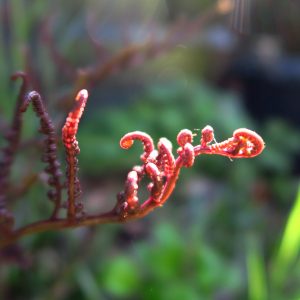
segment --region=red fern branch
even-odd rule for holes
[[[54,188],[49,190],[48,195],[49,199],[55,203],[55,207],[51,218],[56,218],[60,208],[61,208],[61,194],[62,186],[60,180],[62,173],[60,169],[60,164],[57,158],[57,150],[56,141],[57,139],[54,126],[44,106],[41,96],[36,91],[32,91],[24,98],[24,102],[20,108],[21,112],[25,112],[29,105],[31,101],[36,114],[40,119],[40,132],[46,136],[44,143],[44,153],[42,159],[43,162],[47,163],[45,170],[50,176],[48,180],[49,185]]]
[[[83,208],[81,203],[76,202],[81,193],[81,189],[79,180],[77,176],[78,166],[78,160],[76,157],[80,151],[76,137],[79,122],[82,115],[88,98],[88,94],[87,90],[81,90],[77,95],[75,100],[76,100],[75,106],[68,116],[65,124],[62,130],[62,139],[65,147],[66,153],[67,167],[68,193],[68,215],[70,218],[74,218],[78,212],[81,212]]]
[[[142,165],[133,167],[128,173],[125,183],[124,190],[117,195],[117,202],[114,208],[106,213],[95,215],[82,215],[78,212],[82,212],[83,206],[77,199],[81,191],[79,180],[77,176],[78,166],[77,156],[80,150],[76,138],[79,122],[88,98],[87,90],[82,90],[77,94],[75,106],[68,116],[62,131],[62,139],[65,147],[67,159],[68,213],[66,218],[54,218],[33,223],[11,232],[0,240],[0,248],[14,242],[23,236],[38,232],[107,223],[119,223],[144,217],[157,207],[161,207],[170,197],[176,185],[182,167],[192,167],[197,156],[201,154],[212,154],[226,156],[230,158],[250,158],[258,155],[264,150],[264,141],[256,132],[243,128],[235,130],[232,137],[220,143],[215,143],[213,128],[207,125],[201,132],[201,138],[198,145],[193,146],[193,140],[194,134],[188,129],[181,130],[177,137],[178,146],[176,160],[172,152],[172,143],[165,138],[160,138],[156,150],[152,139],[148,134],[138,131],[125,134],[120,141],[120,146],[125,149],[129,149],[135,140],[141,141],[143,145],[143,152],[141,156]],[[47,120],[39,95],[35,92],[31,92],[26,99],[22,108],[24,111],[31,100],[41,120],[42,133],[47,134],[46,144],[50,151],[47,157],[53,157],[53,152],[54,140],[48,132],[55,132]],[[149,197],[143,202],[138,199],[138,191],[141,181],[146,176],[150,181],[148,185]],[[51,182],[56,178],[53,173],[56,165],[51,163],[48,158],[49,174],[53,176]]]
[[[177,137],[177,141],[180,146],[177,151],[179,155],[176,160],[173,172],[164,178],[160,178],[161,173],[157,172],[157,177],[153,179],[153,172],[149,177],[149,171],[148,173],[144,171],[149,163],[145,162],[145,164],[138,169],[142,170],[139,177],[146,175],[151,179],[154,186],[156,181],[163,182],[166,182],[158,188],[159,197],[153,197],[152,193],[150,193],[150,197],[145,202],[140,205],[136,205],[137,210],[132,211],[127,204],[126,193],[120,193],[118,206],[120,214],[125,220],[139,218],[143,217],[157,207],[161,207],[168,199],[172,193],[175,187],[182,167],[191,167],[193,164],[195,156],[202,154],[215,154],[229,157],[230,158],[250,158],[259,155],[265,147],[263,139],[256,133],[247,129],[239,129],[234,132],[233,137],[221,143],[216,143],[209,146],[213,139],[213,131],[212,127],[208,126],[203,129],[201,139],[203,145],[192,146],[193,136],[192,132],[186,129],[182,130]],[[133,183],[126,181],[125,186],[125,190],[128,189],[127,185]],[[133,132],[133,138],[138,139],[135,132]],[[126,135],[126,139],[129,139],[130,133]],[[158,162],[157,161],[157,166],[163,165]],[[151,153],[148,153],[148,157],[151,157]]]
[[[150,180],[150,196],[144,203],[139,204],[137,196],[137,174],[130,171],[125,184],[124,192],[121,192],[119,196],[119,210],[121,215],[125,218],[131,214],[141,216],[147,214],[156,207],[161,206],[165,203],[172,193],[175,187],[182,167],[192,167],[194,163],[195,157],[201,154],[213,154],[225,156],[232,158],[248,158],[257,156],[264,150],[264,142],[258,134],[248,129],[239,129],[233,132],[233,137],[223,142],[219,143],[210,144],[214,139],[214,134],[211,126],[206,126],[202,131],[200,145],[192,146],[193,139],[193,135],[191,131],[186,129],[180,131],[177,137],[177,141],[180,147],[177,149],[178,157],[175,162],[172,153],[170,152],[171,148],[170,142],[164,138],[160,140],[158,146],[160,155],[156,156],[152,141],[149,136],[142,132],[134,132],[126,134],[121,140],[120,144],[122,148],[127,149],[131,146],[134,140],[141,140],[144,145],[144,152],[142,156],[143,165],[139,167],[139,181],[143,176],[147,176]],[[134,196],[134,206],[131,205],[132,201]],[[148,160],[154,156],[157,159]],[[151,190],[155,187],[155,193]]]

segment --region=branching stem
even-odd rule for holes
[[[230,158],[250,158],[258,155],[264,150],[264,141],[257,133],[245,128],[235,130],[232,137],[220,143],[214,143],[214,134],[212,126],[207,126],[202,130],[200,144],[192,146],[194,134],[188,129],[181,130],[177,136],[177,142],[179,146],[177,150],[178,157],[175,159],[172,153],[172,143],[165,138],[161,138],[158,143],[158,149],[156,150],[152,139],[148,134],[138,131],[127,133],[121,138],[120,145],[123,149],[129,149],[135,140],[142,142],[143,146],[143,153],[141,157],[142,165],[133,167],[128,173],[124,189],[117,197],[117,203],[111,211],[97,215],[81,215],[77,214],[84,208],[76,201],[80,191],[80,184],[77,176],[78,166],[77,156],[80,150],[76,138],[79,123],[88,97],[87,90],[82,90],[77,94],[75,106],[68,116],[62,131],[62,139],[66,150],[67,166],[67,176],[68,199],[67,204],[68,212],[66,218],[57,218],[58,205],[54,208],[55,213],[52,218],[33,223],[16,230],[12,230],[0,240],[0,247],[6,246],[27,235],[47,231],[109,223],[120,223],[144,217],[156,208],[162,206],[169,199],[175,188],[182,167],[189,168],[193,166],[196,156],[203,154],[210,154],[226,156]],[[42,104],[41,99],[35,92],[30,92],[28,99],[24,103],[26,108],[31,99],[34,106],[41,119],[41,126],[43,134],[48,134],[47,144],[51,151],[48,150],[47,163],[51,157],[54,140],[50,133],[54,131]],[[148,177],[150,181],[148,188],[150,195],[148,199],[141,203],[138,198],[138,192],[139,184],[144,176]],[[57,178],[56,173],[56,165],[51,161],[49,171],[53,178]]]

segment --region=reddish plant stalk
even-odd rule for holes
[[[200,145],[192,146],[194,134],[189,130],[185,129],[179,132],[177,139],[179,146],[177,152],[179,156],[175,159],[171,151],[172,145],[167,139],[161,138],[158,144],[158,150],[154,149],[152,138],[144,132],[137,131],[126,134],[120,141],[120,146],[125,149],[130,148],[135,140],[139,140],[143,143],[144,151],[141,157],[142,165],[134,167],[128,174],[125,184],[124,191],[118,194],[116,206],[109,212],[97,215],[88,215],[83,218],[78,218],[73,222],[79,207],[76,201],[78,196],[79,182],[77,175],[77,160],[76,155],[80,152],[76,138],[79,121],[82,115],[88,96],[87,90],[81,90],[76,97],[76,104],[74,108],[69,114],[62,132],[62,137],[66,150],[67,159],[68,199],[68,218],[61,219],[57,218],[36,222],[14,231],[0,241],[0,247],[5,246],[28,234],[45,231],[108,223],[119,223],[144,217],[154,209],[163,205],[171,195],[176,185],[182,167],[192,167],[195,157],[201,154],[213,154],[225,156],[232,158],[250,158],[258,155],[264,150],[264,142],[258,134],[250,130],[242,128],[234,131],[233,136],[223,142],[211,144],[214,140],[213,128],[207,125],[202,131]],[[149,189],[150,197],[140,205],[138,197],[139,184],[144,175],[150,179]]]
[[[68,217],[75,218],[77,212],[82,211],[82,204],[76,202],[81,192],[80,182],[77,176],[78,168],[78,161],[76,156],[80,153],[80,149],[78,145],[78,141],[76,140],[76,136],[78,129],[78,125],[86,104],[88,97],[88,91],[84,89],[79,91],[75,99],[76,101],[75,106],[68,116],[65,124],[62,130],[62,138],[66,151],[67,169],[66,176],[67,174],[68,202]]]
[[[61,208],[61,194],[62,186],[60,180],[62,173],[60,169],[60,164],[57,158],[57,150],[56,141],[57,139],[54,126],[45,108],[40,94],[35,91],[31,91],[24,99],[23,104],[20,109],[21,112],[25,112],[29,105],[31,101],[36,114],[40,119],[40,132],[46,136],[44,143],[44,148],[45,148],[42,160],[48,164],[45,170],[50,176],[48,180],[48,184],[54,189],[49,190],[48,195],[49,199],[55,203],[54,210],[52,214],[52,218],[56,218],[60,208]]]
[[[156,186],[155,197],[153,195],[152,189],[150,189],[150,197],[135,210],[131,211],[127,209],[128,203],[131,199],[126,192],[122,194],[121,205],[118,209],[123,209],[123,216],[126,217],[131,214],[142,216],[148,213],[156,207],[161,206],[165,203],[172,193],[175,187],[182,167],[192,167],[196,156],[203,154],[213,154],[225,156],[232,158],[250,158],[258,155],[264,150],[264,142],[258,134],[250,130],[243,128],[234,131],[233,137],[228,139],[224,142],[211,144],[214,140],[213,127],[207,126],[202,130],[200,144],[196,146],[192,145],[193,139],[193,135],[191,131],[186,129],[180,131],[177,137],[177,141],[180,146],[177,151],[179,156],[173,164],[173,156],[170,152],[171,147],[166,139],[161,139],[158,145],[160,155],[153,159],[151,154],[156,150],[151,147],[145,147],[145,136],[147,137],[146,141],[150,140],[145,133],[136,132],[128,133],[121,139],[120,146],[125,149],[130,148],[134,140],[140,140],[144,145],[144,152],[141,157],[143,164],[140,168],[140,178],[145,175],[149,177],[151,181],[150,186]],[[133,190],[132,181],[126,181],[125,186],[125,190]],[[160,184],[157,189],[157,182],[164,182],[164,184]],[[135,196],[137,195],[137,187],[134,188]],[[151,163],[147,161],[151,157]],[[151,172],[148,171],[151,164]],[[156,165],[157,171],[154,171]],[[138,201],[136,196],[136,202]]]
[[[5,137],[7,141],[7,145],[1,151],[2,157],[0,163],[0,231],[7,231],[11,230],[14,222],[12,214],[7,210],[6,205],[6,195],[11,168],[17,151],[19,147],[21,133],[22,121],[22,117],[20,111],[20,105],[21,107],[28,85],[27,75],[23,72],[17,72],[11,76],[12,81],[21,78],[22,80],[22,84],[19,92],[12,122],[10,128]]]

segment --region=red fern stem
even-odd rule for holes
[[[68,183],[68,217],[73,218],[76,216],[76,213],[82,211],[82,204],[76,202],[81,192],[80,184],[79,180],[77,176],[78,168],[78,161],[76,157],[80,151],[76,137],[77,132],[80,119],[82,115],[88,98],[88,91],[84,89],[79,91],[75,99],[76,101],[75,106],[68,116],[62,130],[62,139],[66,150],[67,170],[66,174]]]
[[[40,132],[46,136],[44,143],[44,153],[42,157],[43,162],[47,163],[45,170],[50,176],[48,180],[49,185],[54,188],[49,190],[48,194],[48,198],[53,201],[55,205],[54,210],[52,214],[52,218],[57,218],[58,213],[61,206],[61,194],[62,186],[60,180],[62,173],[60,169],[60,163],[57,158],[57,148],[56,141],[57,139],[54,126],[49,116],[41,98],[40,94],[35,91],[31,91],[24,99],[23,105],[20,108],[21,112],[25,112],[27,108],[31,101],[36,114],[40,119]]]
[[[125,184],[125,190],[119,194],[119,205],[117,210],[124,219],[128,218],[134,215],[143,216],[147,214],[155,208],[163,205],[171,195],[176,185],[182,167],[192,167],[196,156],[202,154],[213,154],[226,156],[230,158],[250,158],[258,155],[264,150],[264,141],[258,134],[248,129],[242,128],[234,131],[233,136],[223,142],[211,144],[214,139],[214,134],[212,126],[206,126],[201,133],[201,137],[200,144],[196,146],[192,145],[194,135],[190,130],[184,129],[180,131],[177,137],[177,141],[180,147],[177,149],[178,156],[175,161],[171,151],[172,147],[171,143],[165,138],[161,138],[158,144],[158,153],[153,147],[152,139],[147,134],[137,131],[127,134],[122,138],[120,143],[121,147],[126,149],[130,148],[135,139],[143,141],[144,147],[144,152],[142,156],[143,165],[134,168],[139,170],[139,180],[146,175],[151,181],[148,187],[150,194],[149,198],[140,205],[138,205],[137,191],[138,187],[137,182],[137,177],[135,176],[135,180],[127,180]],[[129,208],[134,195],[135,210],[130,210]],[[128,175],[131,179],[132,170]]]

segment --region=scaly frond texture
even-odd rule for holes
[[[77,156],[80,152],[76,136],[78,128],[88,97],[88,91],[84,89],[79,91],[75,99],[75,105],[69,114],[62,129],[62,140],[65,148],[67,165],[66,178],[66,183],[68,194],[67,205],[67,213],[65,217],[59,219],[58,214],[61,207],[61,189],[59,163],[56,154],[56,139],[54,127],[42,101],[41,95],[34,91],[29,93],[18,106],[20,111],[24,112],[31,101],[37,115],[40,119],[41,126],[40,130],[45,136],[43,161],[47,163],[46,171],[49,175],[48,183],[51,188],[48,194],[55,204],[54,211],[51,218],[36,222],[15,230],[11,228],[4,237],[0,237],[0,246],[11,244],[23,236],[44,231],[108,223],[120,223],[144,217],[157,207],[161,207],[170,197],[177,183],[181,168],[189,168],[193,166],[196,157],[202,154],[218,155],[225,156],[231,159],[238,158],[251,158],[261,154],[265,146],[262,138],[256,132],[243,128],[235,130],[232,137],[220,143],[215,143],[213,127],[207,125],[201,132],[201,137],[198,145],[193,145],[194,133],[187,129],[181,130],[177,136],[177,157],[173,154],[171,142],[166,138],[160,138],[156,148],[150,135],[140,131],[136,131],[125,134],[120,141],[120,147],[127,150],[133,145],[134,141],[140,141],[143,146],[143,152],[140,158],[141,164],[135,166],[129,171],[125,181],[124,190],[118,193],[116,203],[111,211],[96,215],[89,215],[84,213],[84,204],[78,200],[81,193],[80,183],[78,175],[78,161]],[[149,179],[148,187],[149,197],[143,201],[139,200],[138,193],[141,181],[145,177]],[[4,218],[2,213],[2,223]]]
[[[40,119],[40,127],[39,131],[46,136],[44,143],[44,153],[42,157],[43,162],[47,163],[47,167],[45,168],[45,172],[49,174],[48,184],[49,184],[51,188],[48,192],[48,198],[55,203],[55,208],[53,214],[53,218],[57,217],[58,212],[61,206],[61,194],[62,186],[60,182],[60,178],[62,174],[60,168],[60,164],[57,158],[57,148],[56,143],[57,139],[54,126],[46,109],[41,98],[40,94],[35,91],[29,93],[24,98],[24,102],[20,108],[21,112],[25,112],[29,105],[31,101],[36,114]]]
[[[68,216],[73,219],[77,213],[82,212],[83,208],[83,204],[77,201],[81,193],[81,189],[80,182],[77,175],[78,171],[78,160],[76,156],[80,153],[80,149],[78,145],[78,141],[76,140],[76,136],[78,129],[79,122],[84,110],[88,97],[88,93],[85,89],[80,91],[77,95],[75,99],[76,101],[75,106],[68,116],[65,124],[62,130],[62,139],[66,150],[67,170],[66,174],[68,182],[67,184],[68,188]]]
[[[17,101],[15,108],[14,114],[11,125],[5,137],[7,141],[7,145],[2,149],[0,151],[2,155],[0,163],[0,234],[6,234],[10,232],[14,223],[14,219],[12,213],[7,209],[6,204],[7,199],[6,195],[10,173],[11,167],[14,161],[16,153],[19,147],[21,133],[22,123],[22,118],[20,110],[28,85],[27,75],[23,72],[17,72],[12,75],[11,79],[16,81],[19,77],[22,81],[22,82]]]

